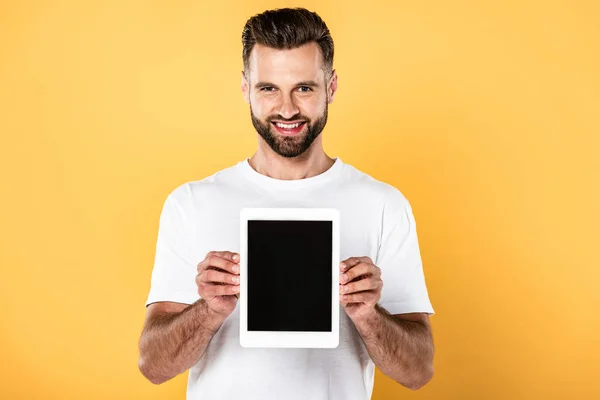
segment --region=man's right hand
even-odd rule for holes
[[[198,264],[197,269],[196,283],[198,287],[198,292],[201,298],[205,300],[210,310],[225,317],[231,314],[235,308],[239,297],[239,288],[240,275],[239,254],[226,251],[211,251],[206,256],[204,260]]]

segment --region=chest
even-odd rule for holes
[[[245,207],[329,207],[338,209],[340,213],[340,260],[344,260],[350,257],[361,256],[368,256],[375,261],[380,241],[381,228],[380,223],[381,218],[377,210],[365,210],[361,205],[346,201],[335,201],[335,198],[328,201],[313,201],[313,204],[305,199],[301,200],[289,199],[270,199],[266,200],[261,198],[231,199],[224,198],[218,201],[218,207],[197,207],[195,222],[195,259],[202,260],[209,251],[225,251],[240,252],[240,211]]]

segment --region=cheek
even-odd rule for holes
[[[320,117],[323,113],[325,109],[324,99],[311,99],[303,102],[299,104],[299,107],[304,115],[310,116],[313,119]]]
[[[275,108],[276,103],[273,98],[269,98],[265,96],[251,96],[251,102],[252,108],[256,116],[267,116],[273,113],[273,109]]]

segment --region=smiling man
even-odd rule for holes
[[[337,92],[337,75],[333,67],[333,41],[326,25],[316,13],[300,8],[271,10],[248,19],[242,35],[244,69],[240,88],[250,109],[252,123],[258,134],[258,148],[254,155],[208,177],[178,186],[166,199],[161,215],[145,323],[140,340],[139,370],[153,383],[159,384],[189,370],[187,399],[205,399],[368,400],[372,394],[375,366],[392,379],[411,389],[418,389],[432,378],[434,350],[429,318],[433,312],[425,283],[414,217],[409,203],[399,190],[366,174],[337,158],[331,158],[324,152],[321,135],[326,125],[328,108]],[[340,344],[332,349],[242,348],[239,343],[239,213],[243,207],[331,207],[340,210],[340,312]]]
[[[305,153],[320,135],[327,121],[327,106],[333,99],[337,83],[336,73],[329,68],[325,71],[319,45],[313,41],[292,49],[281,49],[270,47],[259,43],[253,45],[245,70],[242,74],[242,89],[246,100],[250,105],[253,125],[264,141],[277,155],[289,158],[297,157]],[[332,86],[331,95],[328,97],[327,86]],[[299,77],[305,77],[308,79],[299,81]],[[332,84],[326,86],[326,81]]]

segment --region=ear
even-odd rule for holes
[[[245,102],[249,104],[250,103],[249,94],[250,85],[245,76],[244,71],[242,71],[241,74],[241,90],[243,94]]]
[[[327,86],[329,102],[328,100],[329,105],[333,102],[335,95],[337,91],[337,74],[335,70],[332,70],[332,75]]]

